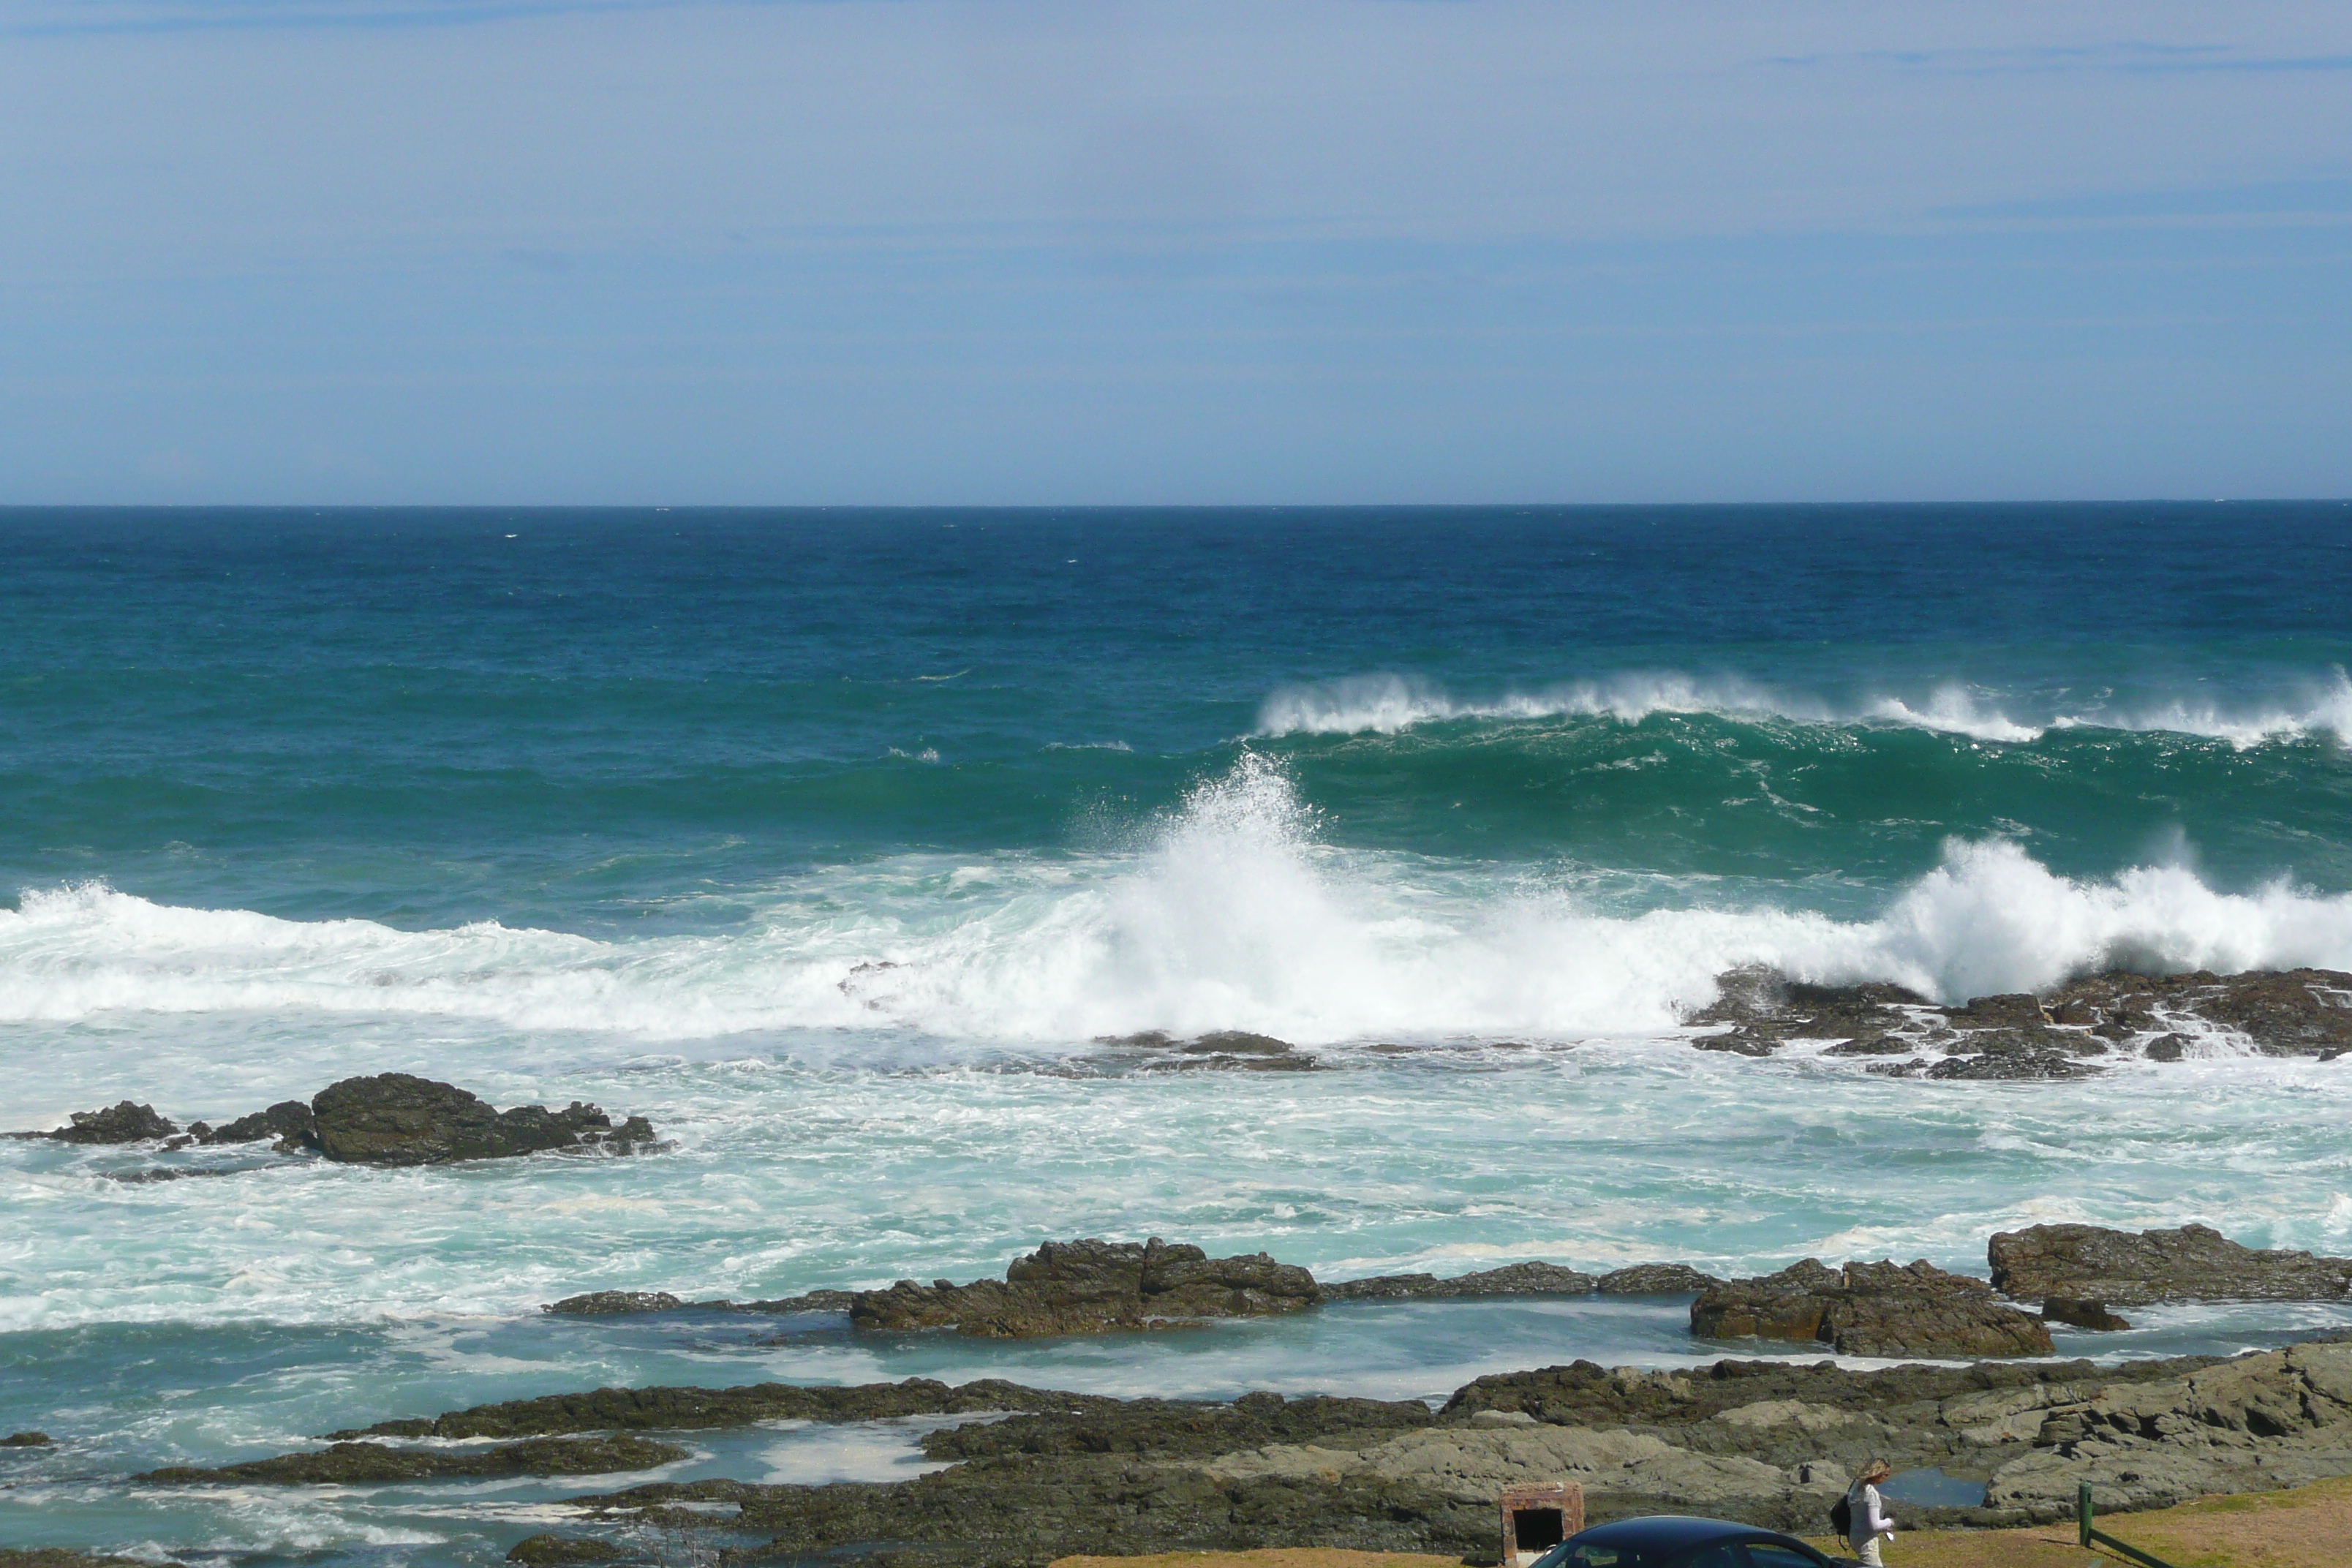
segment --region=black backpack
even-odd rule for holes
[[[1829,1511],[1829,1519],[1838,1537],[1850,1539],[1852,1532],[1853,1511],[1849,1494],[1841,1494]]]

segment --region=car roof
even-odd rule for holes
[[[1620,1521],[1590,1528],[1572,1537],[1570,1544],[1585,1543],[1616,1546],[1673,1549],[1715,1542],[1759,1541],[1783,1542],[1790,1540],[1780,1532],[1748,1524],[1690,1516],[1653,1516]]]

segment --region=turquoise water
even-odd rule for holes
[[[0,1142],[0,1427],[49,1430],[58,1450],[0,1458],[0,1538],[278,1559],[482,1563],[550,1517],[562,1487],[164,1495],[125,1485],[134,1469],[271,1453],[332,1426],[599,1383],[992,1375],[1113,1392],[1223,1394],[1255,1386],[1435,1396],[1477,1373],[1576,1358],[1664,1364],[1696,1355],[1677,1301],[1374,1306],[1175,1336],[1017,1346],[851,1340],[837,1321],[557,1322],[536,1304],[597,1286],[740,1297],[990,1272],[1047,1237],[1153,1235],[1275,1253],[1331,1277],[1544,1258],[1592,1268],[1664,1258],[1744,1272],[1811,1255],[1918,1258],[1981,1271],[1987,1232],[2039,1219],[2215,1224],[2250,1243],[2352,1248],[2352,1162],[2342,1066],[2233,1052],[2058,1086],[1889,1081],[1801,1050],[1763,1062],[1690,1050],[1675,1022],[1731,963],[1765,961],[1820,980],[1895,979],[1950,998],[2050,984],[2084,967],[2352,966],[2352,507],[2304,505],[1348,512],[0,512],[0,1061],[12,1127],[128,1097],[215,1121],[359,1071],[425,1071],[506,1102],[583,1099],[651,1117],[676,1146],[656,1156],[384,1173],[270,1160],[257,1147],[168,1153]],[[903,1474],[911,1436],[885,1430],[715,1438],[690,1474]],[[1323,1072],[1139,1073],[1098,1035],[1255,1028],[1313,1048]],[[2315,1309],[2178,1310],[2073,1349],[2137,1355],[2274,1342],[2345,1316]],[[232,1174],[126,1184],[158,1165]]]

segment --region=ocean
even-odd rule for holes
[[[2049,986],[2084,971],[2352,966],[2352,502],[2006,506],[1122,510],[0,510],[0,1123],[32,1130],[125,1098],[215,1123],[359,1072],[415,1071],[509,1103],[582,1100],[653,1119],[666,1152],[388,1172],[268,1156],[260,1144],[171,1152],[0,1141],[0,1430],[47,1430],[52,1447],[0,1455],[0,1539],[250,1563],[487,1563],[551,1516],[570,1483],[184,1492],[130,1484],[134,1470],[274,1454],[334,1426],[603,1384],[992,1376],[1098,1392],[1226,1395],[1252,1387],[1437,1396],[1475,1373],[1574,1360],[1660,1365],[1704,1361],[1675,1300],[1365,1304],[1186,1333],[1000,1345],[732,1318],[554,1320],[540,1304],[599,1287],[740,1298],[989,1274],[1045,1238],[1161,1237],[1303,1263],[1326,1278],[1546,1259],[1594,1269],[1655,1258],[1748,1274],[1805,1257],[1917,1258],[1981,1273],[1989,1232],[2044,1220],[2214,1225],[2248,1244],[2352,1251],[2352,1065],[2210,1047],[2060,1084],[1896,1080],[1802,1048],[1763,1059],[1692,1049],[1681,1019],[1746,963],[1824,983],[1894,980],[1942,1001]],[[816,1479],[911,1474],[911,1426],[713,1437],[677,1473]],[[2282,1342],[2352,1310],[2156,1309],[2127,1336],[2059,1335],[2062,1353],[2157,1354]],[[1319,1071],[1161,1071],[1106,1037],[1230,1029],[1278,1036]],[[126,1182],[162,1167],[230,1174]]]

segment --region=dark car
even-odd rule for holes
[[[1530,1568],[1824,1568],[1850,1559],[1832,1559],[1793,1537],[1753,1526],[1695,1517],[1660,1516],[1621,1521],[1584,1530],[1545,1553]]]

